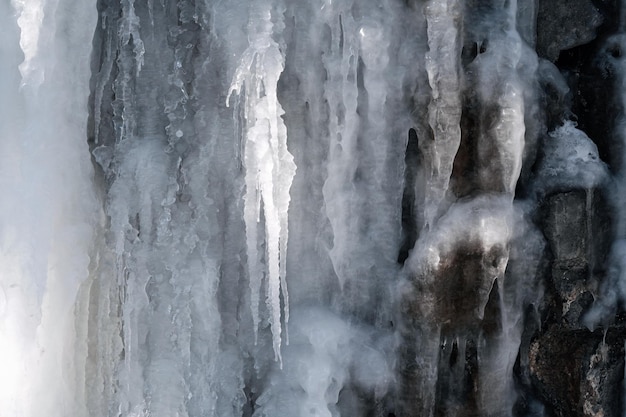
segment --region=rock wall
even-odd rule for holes
[[[566,184],[552,184],[538,194],[539,209],[536,221],[547,241],[542,278],[544,299],[529,312],[519,358],[519,382],[524,391],[518,406],[522,415],[581,416],[624,416],[624,338],[626,334],[622,303],[615,300],[612,287],[619,286],[612,277],[611,245],[618,231],[620,205],[614,198],[622,167],[621,121],[624,117],[620,73],[623,47],[619,39],[624,28],[619,19],[624,7],[617,1],[543,1],[539,2],[537,18],[537,52],[546,67],[554,65],[562,78],[546,75],[541,81],[548,130],[553,130],[564,118],[576,121],[578,128],[585,132],[598,147],[600,159],[607,162],[611,178],[594,187],[582,188]],[[600,321],[594,313],[607,297],[615,303],[603,313]],[[539,153],[539,167],[549,151],[544,147]],[[536,406],[535,400],[544,403],[545,409]]]
[[[626,412],[624,379],[626,326],[620,276],[623,254],[617,247],[623,236],[623,215],[624,95],[624,6],[619,1],[565,0],[518,3],[518,25],[525,13],[535,25],[517,28],[526,43],[534,45],[538,60],[535,75],[539,87],[538,108],[526,107],[526,144],[524,164],[514,195],[528,224],[511,237],[510,244],[488,251],[482,243],[467,237],[455,237],[458,246],[448,249],[437,269],[407,268],[415,283],[413,291],[420,296],[405,299],[403,313],[417,318],[404,329],[406,345],[418,345],[416,351],[406,351],[401,367],[413,370],[404,374],[398,415],[477,416],[506,415],[507,404],[494,407],[486,392],[502,389],[502,373],[488,371],[487,357],[506,367],[506,354],[499,338],[514,337],[515,320],[523,321],[514,369],[515,390],[519,395],[513,407],[514,416],[623,416]],[[455,161],[452,190],[461,201],[501,189],[492,181],[505,171],[491,171],[484,177],[475,168],[494,155],[480,154],[478,139],[485,123],[485,113],[493,105],[469,87],[463,100],[462,139]],[[463,23],[471,28],[464,33],[464,68],[469,84],[475,75],[471,67],[478,56],[493,47],[477,26],[488,7],[481,2],[467,2]],[[431,394],[414,395],[429,389],[421,382],[429,378],[437,381]],[[493,269],[501,258],[506,266],[504,276]],[[447,240],[465,226],[457,224],[455,231],[444,232]],[[430,294],[431,305],[424,301],[424,294]],[[523,314],[515,313],[515,306],[524,310]],[[540,140],[532,142],[535,132]]]

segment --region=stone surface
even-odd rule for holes
[[[533,382],[543,400],[557,417],[583,416],[588,417],[617,417],[621,415],[620,407],[624,362],[623,334],[611,333],[605,337],[601,331],[592,333],[586,330],[571,331],[558,329],[554,327],[532,342],[529,354],[530,366]]]
[[[561,51],[585,44],[594,39],[596,35],[596,28],[601,25],[604,19],[602,15],[590,0],[541,0],[539,3],[537,19],[537,52],[540,57],[544,57],[551,61],[556,61]]]
[[[592,306],[597,292],[597,286],[604,278],[604,267],[611,238],[609,212],[603,190],[560,190],[543,198],[541,227],[548,243],[550,266],[545,282],[545,294],[540,328],[534,330],[527,352],[521,351],[521,355],[528,355],[527,371],[531,381],[528,388],[538,394],[550,414],[557,417],[586,416],[621,416],[620,406],[624,363],[624,351],[623,328],[617,326],[608,330],[606,334],[601,330],[591,332],[585,325],[585,315]]]

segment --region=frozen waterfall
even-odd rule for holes
[[[553,417],[626,415],[624,374],[626,341],[626,133],[626,3],[599,0],[208,0],[4,0],[0,5],[0,270],[0,417]]]

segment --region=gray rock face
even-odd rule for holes
[[[623,376],[624,356],[623,342],[617,329],[610,329],[606,335],[601,331],[591,332],[584,324],[585,314],[593,304],[595,288],[602,275],[601,269],[604,262],[610,236],[606,214],[606,206],[597,190],[572,190],[546,196],[544,200],[544,231],[552,257],[544,308],[543,331],[539,332],[531,343],[528,353],[529,369],[533,385],[556,416],[619,416],[620,388]]]
[[[521,375],[527,374],[526,387],[544,403],[548,416],[623,416],[624,328],[619,307],[603,313],[603,324],[599,326],[593,315],[606,295],[613,292],[606,289],[612,281],[610,267],[611,243],[615,236],[617,220],[614,189],[606,180],[609,176],[587,189],[577,189],[566,181],[568,174],[562,170],[554,179],[541,166],[537,171],[538,176],[544,176],[546,187],[540,191],[541,211],[540,227],[548,243],[548,266],[543,278],[545,294],[543,303],[540,307],[540,329],[527,326],[530,335],[528,350],[520,349]],[[547,102],[557,107],[569,102],[581,129],[595,142],[599,149],[599,156],[608,163],[609,172],[620,172],[622,141],[619,133],[615,133],[615,119],[624,109],[619,94],[613,96],[616,86],[620,85],[621,55],[619,36],[618,7],[616,2],[595,2],[585,1],[563,2],[542,1],[539,6],[537,48],[538,54],[554,62],[568,84],[570,91],[562,95],[557,87],[545,91],[552,96]],[[540,158],[548,158],[555,148],[551,141],[540,153]],[[581,166],[580,173],[588,174],[597,168]],[[557,153],[562,155],[567,152],[562,148]],[[525,413],[530,413],[530,407],[525,407]]]
[[[539,394],[556,416],[617,417],[622,415],[620,409],[621,384],[623,377],[624,357],[623,339],[614,334],[605,338],[601,332],[592,333],[582,330],[577,331],[571,330],[561,331],[554,328],[545,333],[531,344],[529,355],[530,367],[533,383]]]
[[[593,40],[596,36],[596,29],[604,22],[604,17],[590,0],[540,0],[537,15],[537,54],[553,62],[557,60],[561,51],[583,45]]]

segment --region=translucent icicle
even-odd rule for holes
[[[484,104],[481,110],[481,131],[477,146],[477,154],[480,159],[489,163],[478,166],[478,175],[479,187],[484,190],[506,193],[513,197],[520,174],[525,143],[524,102],[523,81],[520,77],[523,63],[524,45],[516,29],[516,2],[511,2],[508,7],[506,19],[503,23],[508,30],[500,32],[493,32],[489,38],[489,45],[485,53],[480,54],[472,64],[476,66],[473,70],[477,76],[477,88],[482,102],[495,104],[494,111]],[[491,123],[489,118],[497,115],[495,123]]]
[[[433,223],[437,216],[448,189],[454,161],[461,139],[460,121],[461,117],[460,78],[460,52],[461,44],[459,32],[460,17],[460,6],[458,0],[432,0],[425,6],[425,14],[427,22],[427,27],[429,51],[426,55],[426,68],[430,85],[432,89],[432,98],[429,106],[428,117],[433,134],[433,140],[429,184],[426,190],[426,199],[427,203],[425,217],[426,226]]]
[[[278,44],[272,37],[275,31],[275,25],[272,21],[272,5],[267,2],[256,2],[251,5],[248,29],[249,45],[243,54],[228,93],[227,104],[233,92],[244,95],[244,117],[246,125],[244,132],[244,159],[246,190],[244,201],[245,221],[248,251],[248,265],[255,332],[259,321],[258,312],[259,295],[263,277],[263,271],[258,252],[256,230],[262,204],[265,221],[265,236],[267,243],[267,286],[266,301],[273,338],[273,346],[276,360],[282,361],[280,352],[281,340],[281,293],[285,304],[285,324],[288,319],[288,299],[285,262],[287,249],[289,192],[296,168],[293,157],[288,151],[286,127],[281,117],[284,113],[277,97],[277,84],[284,67],[284,58]]]
[[[122,46],[127,45],[132,41],[136,64],[136,73],[139,74],[143,65],[143,60],[145,52],[143,41],[141,39],[139,30],[140,26],[140,18],[135,14],[134,0],[127,0],[122,3],[122,19],[120,25],[120,31],[119,35]]]
[[[331,113],[329,120],[329,137],[328,177],[323,188],[323,192],[326,211],[333,233],[333,245],[330,254],[340,287],[343,289],[349,274],[347,262],[351,248],[351,234],[357,227],[356,222],[358,217],[349,208],[353,201],[354,187],[352,181],[358,165],[357,135],[360,121],[357,111],[358,96],[357,75],[358,50],[357,25],[350,12],[351,2],[329,2],[323,6],[323,16],[331,30],[330,54],[323,54],[323,62],[328,75],[324,88],[324,95]]]

